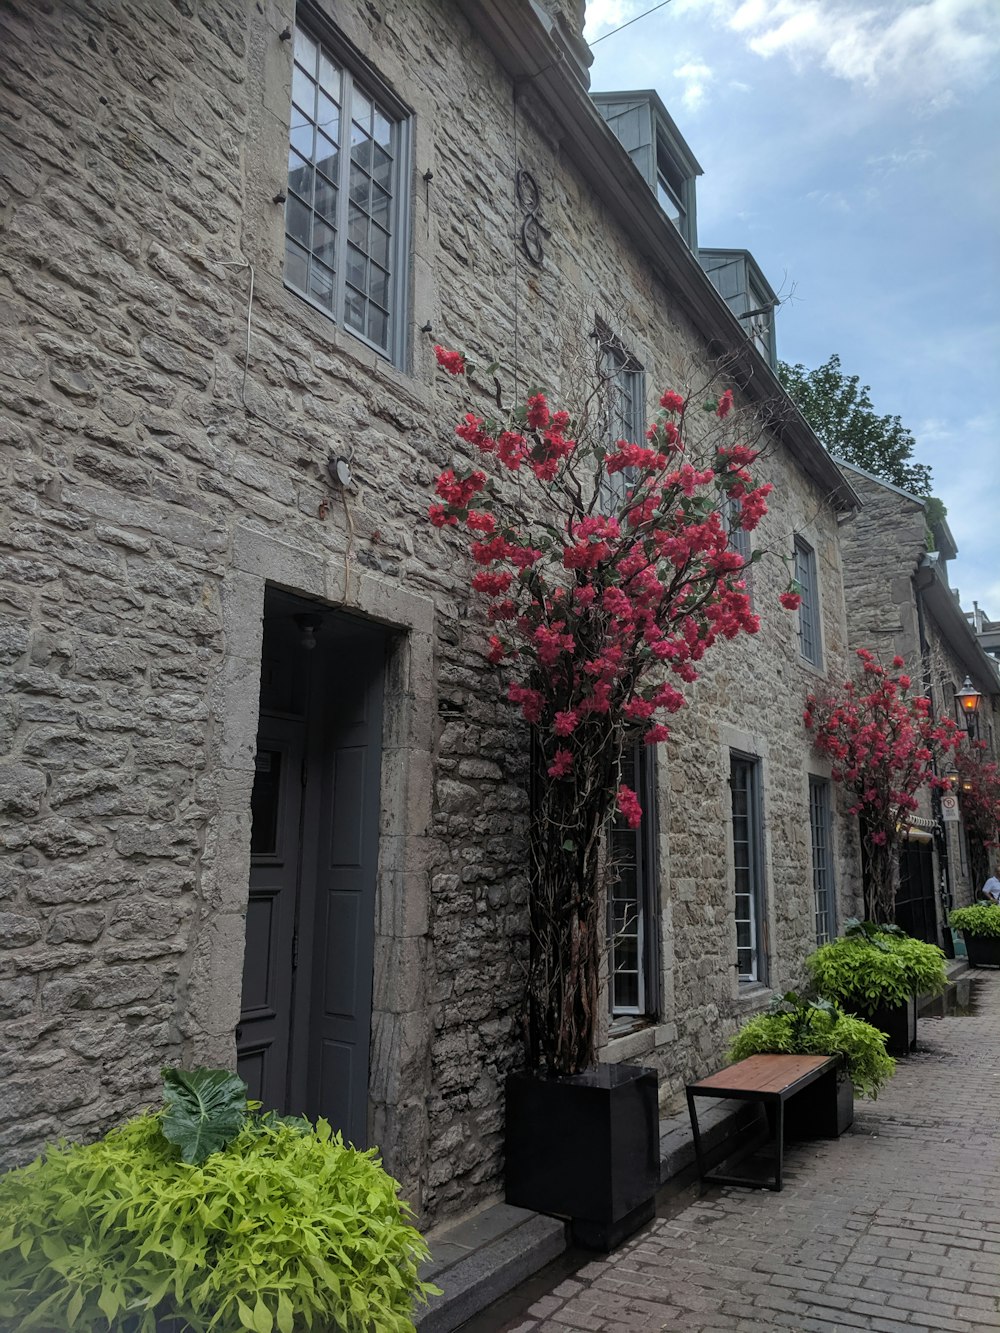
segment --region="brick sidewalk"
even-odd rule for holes
[[[899,1064],[896,1076],[876,1103],[860,1102],[854,1130],[840,1140],[793,1145],[786,1153],[786,1183],[782,1193],[715,1187],[677,1216],[659,1220],[608,1259],[591,1263],[537,1302],[515,1327],[517,1333],[658,1330],[674,1333],[772,1333],[776,1330],[874,1330],[880,1333],[975,1333],[1000,1330],[1000,972],[979,972],[973,1016],[920,1021],[920,1051]]]

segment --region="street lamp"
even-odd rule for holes
[[[973,737],[977,713],[983,696],[974,686],[968,674],[963,683],[962,689],[957,693],[956,698],[966,722],[969,738]]]

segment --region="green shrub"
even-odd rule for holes
[[[864,1021],[845,1014],[835,1006],[823,1001],[811,1004],[801,1003],[791,993],[770,1010],[749,1020],[732,1039],[729,1055],[733,1061],[755,1054],[780,1053],[830,1055],[840,1054],[844,1057],[847,1073],[858,1093],[874,1098],[895,1070],[895,1062],[886,1052],[886,1035]]]
[[[225,1146],[190,1164],[164,1135],[162,1122],[171,1111],[139,1116],[90,1146],[60,1144],[29,1165],[0,1178],[0,1328],[7,1330],[148,1333],[155,1331],[296,1333],[300,1330],[410,1330],[412,1303],[434,1290],[418,1281],[417,1264],[428,1252],[375,1153],[347,1148],[323,1119],[316,1124],[248,1114],[244,1087],[242,1116]],[[233,1114],[222,1095],[223,1118]]]
[[[943,990],[947,981],[943,953],[938,947],[910,937],[895,929],[881,928],[863,922],[841,937],[822,946],[805,961],[817,991],[852,1011],[868,1015],[881,1005],[892,1007],[905,1003],[915,994],[936,994]]]
[[[954,928],[960,930],[969,935],[981,937],[1000,937],[1000,905],[985,903],[979,903],[974,905],[955,909],[950,913],[949,924]]]

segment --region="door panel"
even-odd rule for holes
[[[312,960],[311,1009],[307,1096],[309,1115],[324,1115],[359,1148],[367,1144],[368,1077],[374,947],[374,911],[377,874],[383,678],[385,646],[384,633],[374,629],[351,639],[331,660],[327,686],[333,704],[326,731],[327,751],[317,821],[320,833],[315,880],[316,951]]]
[[[300,828],[302,805],[303,724],[295,721],[261,716],[252,800],[251,865],[240,1025],[237,1034],[237,1065],[252,1098],[260,1100],[269,1108],[287,1110],[294,950],[300,859]]]

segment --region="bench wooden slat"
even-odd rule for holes
[[[838,1057],[780,1054],[752,1056],[689,1086],[694,1093],[702,1089],[735,1092],[759,1092],[772,1095],[779,1094],[807,1075],[828,1064]]]

